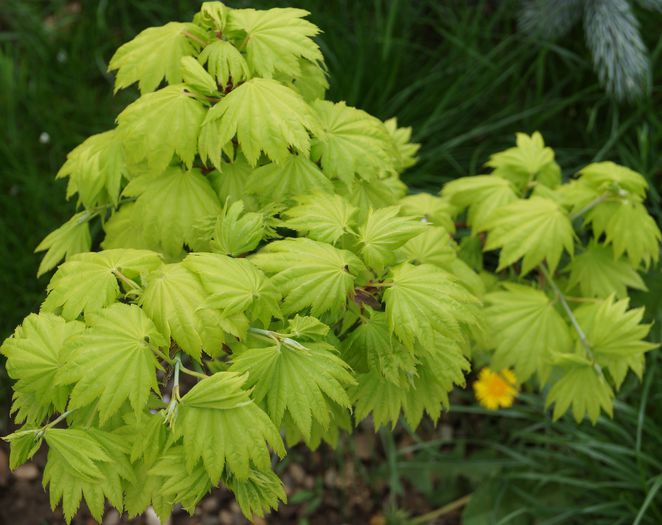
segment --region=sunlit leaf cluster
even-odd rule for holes
[[[646,183],[638,174],[607,162],[588,166],[571,183],[561,184],[561,171],[539,134],[518,136],[518,146],[490,158],[492,173],[453,181],[439,195],[408,194],[399,174],[414,163],[418,146],[409,142],[411,131],[346,105],[325,100],[326,68],[314,38],[318,31],[301,9],[231,9],[218,2],[206,2],[192,21],[147,29],[119,49],[110,63],[119,90],[137,83],[142,95],[119,115],[116,129],[91,137],[71,152],[58,176],[68,178],[68,195],[76,196],[79,212],[38,246],[45,254],[39,273],[54,270],[40,312],[29,316],[1,346],[14,387],[13,413],[21,428],[9,436],[12,468],[30,459],[43,442],[49,450],[44,479],[54,506],[60,503],[69,522],[84,499],[93,516],[101,521],[105,502],[134,517],[151,505],[164,520],[178,503],[190,512],[214,485],[231,489],[246,517],[261,516],[287,498],[273,467],[293,443],[335,445],[340,435],[368,417],[375,428],[396,425],[401,417],[415,428],[425,415],[437,422],[454,386],[463,386],[473,356],[489,355],[495,366],[513,368],[520,379],[536,378],[546,389],[556,417],[571,409],[577,419],[611,411],[614,393],[629,370],[642,373],[648,326],[641,323],[643,311],[628,309],[628,288],[645,289],[637,271],[658,259],[660,232],[645,210]]]

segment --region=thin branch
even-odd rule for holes
[[[436,519],[446,515],[465,506],[469,501],[473,495],[469,494],[440,508],[415,518],[410,522],[414,525],[418,525],[431,522]]]
[[[612,195],[608,193],[604,193],[594,199],[585,206],[575,213],[570,216],[571,221],[575,220],[589,211],[596,206],[607,200],[610,196]]]
[[[589,359],[593,362],[597,370],[601,373],[601,368],[596,362],[592,347],[578,321],[568,303],[566,297],[555,282],[549,270],[541,263],[540,268],[544,275],[547,281],[554,291],[564,310],[569,318],[571,323],[576,331]]]

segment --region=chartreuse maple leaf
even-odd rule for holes
[[[394,206],[373,210],[369,210],[366,221],[359,228],[357,236],[361,255],[366,264],[381,274],[386,266],[392,264],[396,261],[395,251],[411,239],[425,231],[428,225],[414,218],[399,216],[400,206]]]
[[[468,207],[467,222],[474,231],[482,231],[486,229],[486,225],[492,220],[499,209],[517,200],[517,195],[512,184],[509,180],[494,175],[478,175],[480,176],[464,177],[451,181],[445,185],[441,195],[460,211]]]
[[[316,421],[324,428],[328,428],[331,422],[332,412],[329,405],[332,401],[347,409],[351,406],[346,387],[355,383],[347,365],[338,355],[334,347],[325,342],[306,342],[304,347],[300,345],[296,347],[276,339],[269,345],[258,344],[254,347],[249,343],[249,348],[234,354],[231,371],[248,374],[247,386],[253,387],[253,399],[264,406],[272,421],[279,426],[286,412],[298,428],[305,440],[310,440],[312,420]]]
[[[209,295],[204,306],[220,310],[227,323],[238,322],[234,317],[238,316],[245,321],[239,324],[243,327],[239,332],[233,331],[235,335],[243,337],[248,326],[248,321],[258,320],[267,327],[273,317],[280,317],[280,310],[279,303],[281,296],[277,287],[266,277],[262,271],[248,260],[232,258],[224,255],[207,253],[190,253],[182,264],[199,276],[204,288]]]
[[[104,250],[133,248],[134,249],[140,249],[159,250],[158,242],[150,243],[146,240],[140,219],[135,206],[135,202],[129,202],[122,205],[116,210],[112,214],[103,224],[105,236],[103,240],[100,244]]]
[[[639,200],[627,198],[618,200],[608,200],[597,205],[588,211],[585,216],[585,223],[590,225],[597,240],[604,234],[604,244],[610,244],[616,258],[626,255],[630,262],[635,268],[642,264],[647,267],[653,262],[657,262],[659,258],[659,244],[662,239],[662,234],[654,219],[649,215],[646,208]]]
[[[91,136],[69,153],[65,162],[58,172],[56,178],[68,177],[67,198],[77,193],[81,202],[87,207],[93,207],[97,205],[109,203],[117,204],[120,192],[122,178],[127,176],[127,170],[122,143],[118,136],[117,130],[112,130]]]
[[[275,79],[293,89],[297,92],[309,103],[319,99],[323,99],[329,87],[326,66],[322,63],[312,62],[303,58],[299,60],[300,73],[296,76],[279,73],[274,76]]]
[[[253,251],[262,240],[265,235],[265,219],[263,213],[251,212],[244,212],[244,203],[240,200],[231,204],[227,203],[222,213],[215,221],[212,239],[210,243],[210,249],[214,252],[234,256],[238,256]]]
[[[187,468],[192,469],[200,458],[213,485],[218,483],[224,468],[231,472],[238,480],[246,480],[250,478],[251,466],[260,470],[269,470],[271,466],[269,446],[282,458],[286,452],[277,429],[264,411],[257,406],[250,397],[250,392],[243,388],[248,378],[247,375],[230,372],[219,372],[200,381],[180,400],[174,427],[175,434],[183,436],[184,452]]]
[[[252,71],[261,76],[270,78],[277,72],[296,77],[301,74],[299,58],[303,58],[313,62],[321,62],[323,58],[318,46],[312,38],[319,33],[319,28],[303,18],[310,13],[302,9],[288,8],[273,8],[268,10],[242,9],[234,9],[229,12],[226,28],[229,36],[239,43],[239,47],[246,49],[247,61]]]
[[[555,201],[539,197],[533,197],[529,199],[519,199],[499,209],[485,225],[488,232],[485,250],[501,249],[498,272],[522,259],[522,276],[544,261],[547,261],[550,270],[554,273],[564,250],[572,256],[574,252],[574,232],[568,215]]]
[[[627,297],[627,288],[646,290],[646,285],[636,270],[624,259],[615,257],[611,249],[592,240],[584,251],[572,258],[567,268],[570,272],[568,288],[572,288],[578,286],[582,296],[607,298],[614,293],[619,299]]]
[[[272,277],[271,281],[283,293],[284,301],[282,308],[285,315],[293,314],[310,307],[310,312],[314,317],[330,311],[333,315],[340,313],[353,289],[356,278],[365,272],[365,267],[352,252],[336,248],[331,245],[304,238],[297,238],[272,242],[251,257],[251,261]]]
[[[530,182],[536,181],[546,186],[554,188],[561,183],[561,173],[560,168],[554,160],[554,152],[550,147],[545,147],[543,139],[540,133],[536,131],[530,136],[523,133],[516,133],[516,140],[517,146],[492,155],[486,165],[494,169],[493,174],[512,181],[518,187],[522,189]]]
[[[63,259],[68,258],[78,253],[89,251],[91,244],[91,239],[88,221],[95,215],[87,211],[76,214],[67,222],[47,235],[36,248],[34,252],[47,251],[42,259],[38,269],[37,276],[40,276],[53,268]]]
[[[133,470],[128,459],[128,451],[126,441],[119,436],[96,429],[49,428],[44,433],[44,437],[49,447],[48,457],[43,477],[43,484],[49,487],[51,508],[55,508],[61,499],[66,522],[70,522],[77,510],[83,496],[92,515],[98,522],[102,520],[106,498],[115,508],[123,509],[123,480],[134,480]]]
[[[310,132],[317,133],[318,125],[311,110],[301,96],[291,89],[274,80],[261,78],[253,78],[238,86],[211,108],[204,120],[199,139],[199,151],[203,161],[210,161],[220,170],[220,152],[235,136],[244,155],[251,166],[255,166],[262,151],[274,162],[282,163],[290,156],[290,148],[302,153],[307,156],[310,149]]]
[[[136,217],[140,217],[144,237],[147,242],[158,245],[167,257],[174,258],[181,256],[184,245],[194,241],[194,226],[198,220],[220,213],[221,207],[217,196],[207,179],[196,169],[185,171],[173,165],[162,173],[155,176],[144,176],[133,179],[125,189],[124,194],[130,196],[137,196],[134,211]],[[153,202],[159,202],[159,206],[154,206]]]
[[[368,211],[372,208],[376,209],[393,205],[396,205],[406,192],[400,185],[399,181],[393,177],[385,177],[383,178],[373,178],[369,180],[361,178],[355,178],[350,186],[341,184],[335,188],[338,193],[348,199],[358,210],[358,220],[365,220],[367,216]]]
[[[409,195],[401,199],[399,203],[402,216],[413,216],[424,222],[439,226],[451,233],[455,231],[455,225],[452,216],[456,213],[449,201],[427,193],[416,193],[418,194]]]
[[[408,348],[412,348],[417,340],[426,346],[435,339],[435,332],[439,332],[450,338],[461,338],[463,324],[479,330],[478,300],[470,293],[450,274],[434,266],[427,264],[416,266],[405,263],[391,270],[392,283],[383,294],[390,329]]]
[[[412,127],[398,127],[397,122],[397,118],[393,117],[384,122],[384,126],[390,135],[397,154],[395,168],[399,173],[412,166],[416,163],[417,159],[416,154],[420,148],[420,144],[411,143]]]
[[[399,419],[405,397],[411,394],[411,386],[405,382],[398,384],[389,381],[377,370],[373,369],[363,374],[358,374],[358,385],[350,391],[354,408],[354,414],[356,421],[361,421],[371,414],[375,429],[390,423],[393,429]]]
[[[343,342],[343,357],[356,372],[366,372],[370,370],[377,370],[387,380],[400,385],[402,374],[415,374],[417,360],[413,351],[405,346],[395,337],[390,329],[386,313],[368,309],[368,317],[356,328],[349,335]]]
[[[621,190],[635,195],[641,199],[645,198],[648,185],[648,183],[642,175],[626,167],[614,163],[610,161],[593,163],[583,168],[579,173],[579,180],[581,184],[589,187],[599,194],[606,192],[617,192]]]
[[[645,353],[660,346],[644,340],[650,331],[651,325],[642,323],[644,308],[639,308],[628,310],[628,299],[618,301],[612,296],[606,299],[584,304],[577,308],[574,313],[590,345],[591,351],[597,363],[609,372],[617,388],[620,388],[629,368],[640,378],[643,373]],[[579,350],[582,350],[580,342],[578,344]]]
[[[319,161],[326,176],[339,179],[349,186],[356,173],[367,179],[372,179],[377,174],[395,170],[389,134],[382,122],[361,110],[347,106],[344,102],[334,103],[318,99],[312,105],[321,123],[322,133],[317,133],[312,145],[311,156],[315,161]]]
[[[571,408],[574,419],[579,423],[586,415],[592,423],[596,422],[602,408],[611,417],[613,410],[613,404],[614,394],[604,375],[598,372],[595,367],[589,360],[573,354],[560,361],[559,365],[563,366],[563,372],[560,377],[552,386],[547,395],[545,403],[547,407],[554,404],[553,419],[558,419]]]
[[[66,319],[71,320],[78,318],[80,314],[95,311],[111,304],[117,299],[121,291],[118,279],[127,286],[129,290],[135,290],[139,285],[130,279],[159,267],[162,263],[159,254],[145,250],[123,249],[115,249],[98,252],[79,253],[61,265],[53,276],[48,286],[48,295],[42,306],[43,311],[57,312]]]
[[[409,240],[397,250],[396,257],[399,261],[410,262],[413,264],[432,264],[453,273],[454,264],[457,260],[457,256],[456,252],[457,248],[452,238],[444,228],[429,225],[424,231]]]
[[[297,204],[285,211],[285,226],[294,230],[313,240],[334,244],[338,242],[345,234],[354,232],[356,209],[342,196],[332,193],[315,192],[311,194],[304,194],[295,198]]]
[[[262,517],[271,510],[276,510],[280,502],[286,502],[287,498],[283,484],[279,477],[272,470],[260,471],[262,470],[251,469],[248,478],[244,480],[238,479],[230,473],[223,476],[222,481],[234,494],[243,513],[247,518],[252,520],[255,516]]]
[[[117,119],[119,126],[118,131],[124,143],[127,156],[135,163],[145,160],[152,173],[159,173],[168,167],[174,155],[178,156],[187,167],[191,167],[197,151],[197,142],[200,127],[207,113],[206,107],[192,95],[184,84],[166,86],[155,92],[144,95],[124,109]]]
[[[288,197],[307,194],[318,190],[330,194],[333,190],[333,185],[316,164],[303,155],[290,154],[282,163],[269,163],[255,169],[250,175],[247,182],[246,190],[256,195],[259,201],[264,204],[283,201]]]
[[[165,522],[170,515],[172,508],[178,503],[192,515],[197,504],[210,490],[212,486],[212,482],[206,470],[201,462],[188,463],[188,457],[191,451],[182,445],[176,445],[168,448],[165,452],[149,469],[144,475],[150,489],[155,487],[156,503],[155,509],[160,518]],[[199,436],[209,438],[212,436]]]
[[[245,190],[248,178],[254,169],[248,163],[243,155],[238,151],[236,156],[232,162],[222,162],[219,171],[212,171],[207,176],[210,182],[216,191],[221,202],[243,200],[247,203],[250,198]]]
[[[6,369],[9,376],[16,381],[14,385],[14,410],[19,410],[15,418],[18,423],[25,422],[38,425],[53,411],[64,412],[67,403],[70,387],[62,385],[57,385],[55,380],[57,372],[65,363],[63,347],[69,338],[81,332],[85,327],[83,323],[77,321],[69,322],[58,316],[48,313],[30,314],[16,330],[12,337],[5,340],[0,348],[0,352],[7,358]]]
[[[464,372],[469,370],[470,364],[457,343],[436,332],[432,337],[429,348],[417,344],[415,353],[417,362],[415,371],[402,370],[398,381],[394,381],[381,373],[378,368],[372,368],[366,373],[358,375],[358,386],[352,389],[352,398],[355,404],[355,414],[357,422],[372,414],[374,429],[389,423],[394,428],[402,412],[408,423],[414,427],[418,425],[425,412],[435,421],[439,419],[442,407],[449,407],[448,394],[454,385],[465,385]]]
[[[127,87],[135,82],[139,82],[139,90],[144,94],[155,90],[164,78],[171,84],[179,83],[182,78],[180,58],[197,54],[201,46],[200,41],[206,41],[207,37],[204,30],[192,23],[171,22],[162,26],[145,29],[129,42],[121,46],[112,57],[108,67],[109,71],[117,70],[117,76],[115,82],[115,91]]]
[[[175,263],[163,266],[149,276],[148,283],[140,299],[141,305],[144,311],[154,322],[159,331],[167,340],[171,337],[183,351],[199,361],[204,343],[203,338],[205,331],[200,318],[196,315],[196,311],[206,300],[207,294],[198,276],[179,263]],[[209,348],[209,353],[214,355],[214,349]]]
[[[196,92],[205,95],[219,95],[218,88],[216,81],[194,57],[186,56],[181,59],[182,75],[185,84]]]
[[[503,289],[486,294],[483,300],[487,306],[484,312],[490,332],[489,340],[495,351],[491,358],[490,365],[493,369],[514,368],[518,380],[525,381],[535,373],[543,384],[548,377],[554,354],[572,352],[573,343],[569,327],[555,307],[555,302],[544,293],[529,286],[512,283],[503,283]]]
[[[247,62],[239,50],[228,41],[217,39],[203,49],[198,58],[201,64],[206,64],[209,72],[220,86],[224,89],[230,85],[235,86],[250,78],[250,74]]]
[[[90,328],[68,340],[65,350],[66,365],[59,371],[57,384],[74,384],[69,403],[69,409],[83,407],[93,403],[102,424],[118,411],[124,402],[128,400],[135,414],[146,408],[150,390],[159,391],[155,373],[159,366],[153,348],[158,347],[168,349],[169,342],[156,328],[154,324],[138,306],[118,303],[85,316]]]

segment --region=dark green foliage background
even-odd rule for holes
[[[332,99],[343,99],[382,118],[397,116],[400,123],[414,127],[414,139],[422,144],[420,162],[404,178],[415,189],[436,191],[449,179],[478,172],[490,153],[511,145],[515,131],[540,131],[554,150],[567,175],[592,160],[611,159],[643,173],[651,182],[650,210],[662,218],[662,102],[662,14],[641,13],[642,33],[650,52],[654,75],[652,97],[629,105],[614,104],[598,85],[580,28],[558,43],[541,43],[516,32],[517,3],[513,1],[365,0],[302,0],[285,2],[253,0],[229,2],[234,7],[300,6],[312,12],[311,18],[324,32],[319,39],[329,67]],[[191,18],[199,1],[125,0],[66,1],[2,0],[0,8],[0,339],[10,334],[16,324],[41,302],[48,277],[35,278],[39,257],[31,251],[46,234],[73,214],[74,203],[65,201],[65,183],[52,180],[68,152],[88,136],[111,127],[118,111],[136,95],[130,91],[112,96],[112,77],[105,69],[114,50],[145,27]],[[590,523],[631,523],[645,504],[640,523],[662,523],[661,427],[662,383],[658,358],[650,361],[645,386],[634,382],[612,421],[602,421],[596,426],[554,425],[542,419],[539,401],[527,400],[508,417],[483,417],[473,442],[421,443],[412,459],[405,459],[394,450],[385,474],[397,496],[399,478],[430,479],[430,496],[441,505],[473,488],[475,479],[507,471],[494,495],[484,483],[479,494],[495,510],[489,520],[466,523],[497,523],[496,497],[503,505],[499,523],[528,523],[525,516],[550,517],[545,523],[570,523],[585,506],[611,503]],[[552,497],[553,501],[522,499],[532,485]],[[660,279],[650,275],[651,302],[662,295]],[[659,300],[649,311],[662,323]],[[547,516],[550,505],[561,505],[559,513]],[[0,367],[0,390],[8,385]],[[51,136],[48,143],[39,142],[43,132]],[[553,521],[565,511],[566,521]],[[547,482],[561,492],[549,492]]]

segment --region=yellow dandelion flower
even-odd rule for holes
[[[490,410],[494,410],[510,407],[518,393],[517,381],[514,373],[507,369],[495,372],[488,368],[484,368],[480,371],[478,380],[474,382],[474,389],[476,397],[481,405]]]

